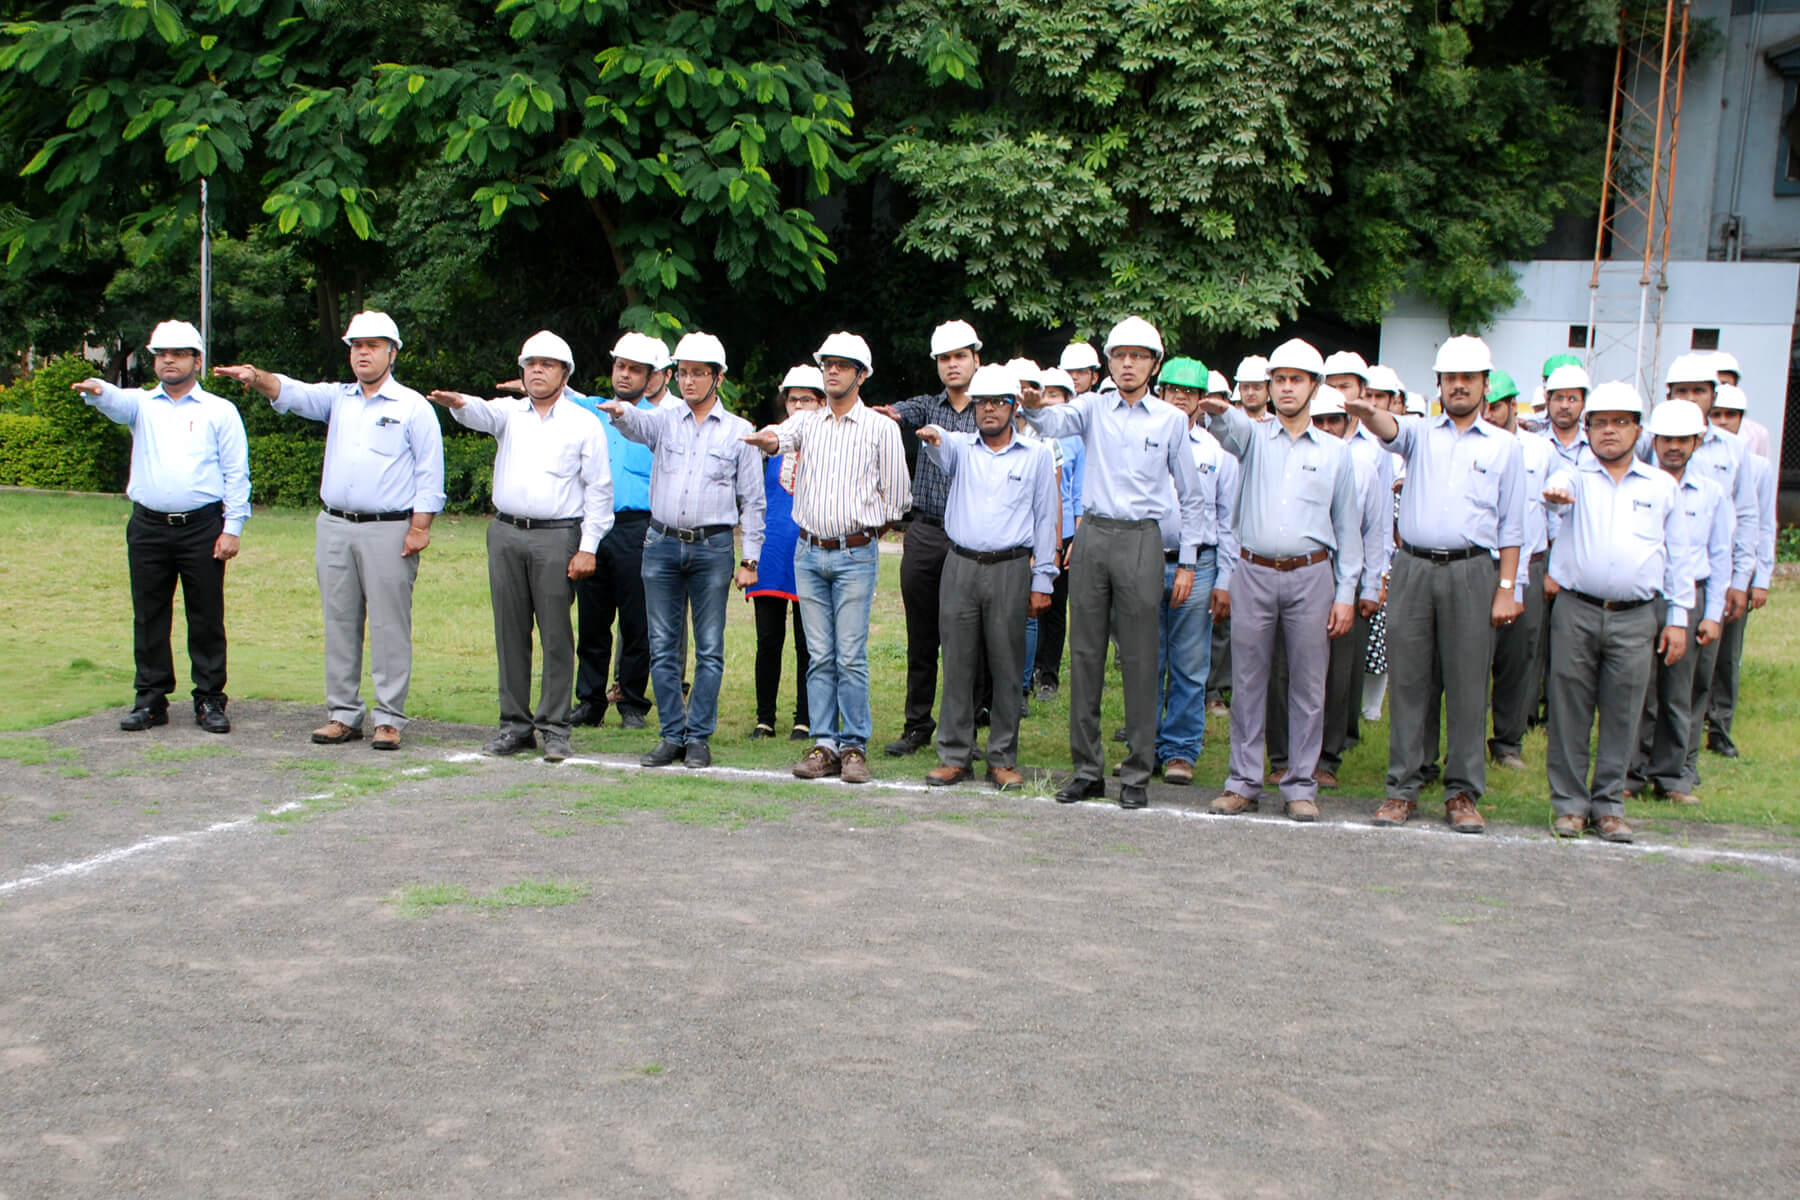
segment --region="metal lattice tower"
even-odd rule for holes
[[[1591,279],[1586,362],[1589,371],[1628,377],[1647,398],[1658,394],[1656,374],[1661,357],[1662,308],[1667,288],[1667,267],[1689,22],[1688,1],[1665,0],[1665,4],[1622,8],[1610,112],[1604,178]]]

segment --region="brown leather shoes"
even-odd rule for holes
[[[1279,784],[1287,777],[1287,768],[1282,768],[1272,767],[1267,774],[1265,782],[1272,784]]]
[[[938,787],[951,786],[972,778],[972,772],[969,768],[946,765],[940,765],[926,772],[925,781],[929,786]]]
[[[860,747],[849,747],[842,751],[840,759],[840,776],[843,782],[857,784],[870,782],[871,778],[864,749]]]
[[[1448,798],[1445,805],[1446,821],[1455,832],[1469,834],[1479,834],[1485,830],[1485,821],[1479,812],[1474,799],[1465,793],[1459,793]]]
[[[1701,803],[1700,798],[1695,794],[1683,791],[1670,791],[1665,793],[1664,797],[1668,802],[1679,805],[1697,805]]]
[[[1623,818],[1615,815],[1610,815],[1589,819],[1588,827],[1594,830],[1602,840],[1612,843],[1629,843],[1633,841],[1633,832]]]
[[[1582,814],[1569,813],[1556,815],[1552,825],[1552,832],[1557,838],[1578,839],[1583,836],[1586,819]]]
[[[1287,802],[1287,814],[1292,821],[1305,823],[1316,821],[1320,812],[1315,801],[1305,799],[1297,799]]]
[[[1209,811],[1216,815],[1237,815],[1257,809],[1258,802],[1232,791],[1226,791],[1212,801]]]
[[[363,730],[358,726],[352,726],[340,721],[333,719],[324,726],[312,731],[311,739],[314,744],[333,745],[359,740],[363,737]]]
[[[994,785],[997,791],[1005,792],[1023,786],[1024,778],[1021,772],[1013,767],[1002,766],[990,768],[986,773],[986,781]]]
[[[1172,785],[1185,786],[1192,783],[1194,775],[1193,764],[1186,759],[1175,758],[1164,763],[1162,773],[1163,781]]]
[[[841,768],[839,756],[833,751],[823,746],[815,745],[800,762],[792,770],[792,774],[798,778],[811,780],[839,775]]]
[[[1371,819],[1371,824],[1378,827],[1402,826],[1417,813],[1417,802],[1398,798],[1389,798],[1376,810]]]
[[[1319,788],[1335,789],[1339,787],[1339,781],[1337,776],[1328,770],[1316,769],[1314,776],[1315,785]]]
[[[390,751],[397,750],[401,743],[401,737],[400,730],[395,726],[383,724],[376,726],[371,743],[373,749],[380,751]]]

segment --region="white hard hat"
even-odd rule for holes
[[[572,351],[568,343],[561,337],[547,330],[542,330],[527,339],[519,352],[518,365],[524,367],[526,359],[534,357],[553,359],[562,362],[572,374],[574,367]]]
[[[802,388],[824,393],[824,382],[822,373],[816,366],[800,365],[789,369],[783,378],[778,390],[784,392],[791,388]]]
[[[1405,395],[1404,410],[1405,415],[1424,416],[1429,416],[1429,406],[1423,395],[1416,391],[1407,391]]]
[[[1072,399],[1076,394],[1077,390],[1071,376],[1063,369],[1058,367],[1044,368],[1040,382],[1045,389],[1056,387],[1067,390]]]
[[[1369,368],[1362,356],[1356,352],[1338,351],[1325,358],[1323,373],[1328,376],[1336,374],[1347,374],[1357,376],[1367,381]]]
[[[1116,393],[1118,390],[1118,385],[1109,375],[1100,381],[1097,387],[1097,393]]]
[[[1683,383],[1704,383],[1717,384],[1717,365],[1710,356],[1697,354],[1685,354],[1676,357],[1667,370],[1664,384],[1671,385]]]
[[[373,311],[363,311],[353,316],[342,338],[346,345],[359,338],[384,338],[391,341],[397,349],[403,345],[396,323],[385,313]]]
[[[1315,391],[1311,403],[1309,416],[1315,417],[1333,415],[1346,415],[1345,398],[1341,391],[1329,385],[1320,385]]]
[[[693,361],[706,363],[716,366],[722,374],[728,366],[724,347],[718,338],[710,334],[696,331],[683,336],[678,343],[673,356],[676,361]]]
[[[981,349],[982,343],[972,325],[966,321],[958,319],[944,323],[936,327],[930,339],[930,355],[934,357],[963,348]]]
[[[1149,349],[1160,359],[1164,353],[1164,346],[1160,333],[1150,322],[1138,316],[1127,316],[1113,327],[1106,340],[1104,348],[1109,357],[1115,348],[1131,346]]]
[[[987,364],[976,368],[967,390],[971,397],[990,396],[1007,396],[1016,399],[1020,396],[1018,377],[1009,367],[996,364]]]
[[[667,346],[660,338],[637,332],[627,332],[619,338],[612,351],[612,357],[644,365],[653,371],[665,370],[672,365]]]
[[[873,377],[872,355],[866,340],[859,335],[845,331],[839,331],[829,335],[814,354],[814,362],[820,365],[825,357],[835,357],[847,359],[858,363],[864,368],[865,376]]]
[[[1230,382],[1223,373],[1215,370],[1209,370],[1207,389],[1208,394],[1217,393],[1229,394],[1231,390]]]
[[[159,322],[145,344],[150,351],[188,349],[204,354],[204,348],[199,330],[189,322],[177,320]]]
[[[1251,382],[1268,382],[1269,361],[1261,355],[1253,355],[1242,359],[1237,368],[1236,379],[1238,383]]]
[[[1611,381],[1594,386],[1589,395],[1584,408],[1584,416],[1598,412],[1624,412],[1642,417],[1643,409],[1642,398],[1633,386],[1623,381]]]
[[[1433,369],[1437,373],[1489,372],[1494,368],[1490,350],[1482,338],[1466,335],[1449,337],[1438,349]]]
[[[1101,365],[1098,355],[1090,343],[1083,341],[1072,343],[1062,350],[1059,360],[1059,368],[1065,371],[1072,371],[1078,369],[1089,369],[1098,370]]]
[[[1323,358],[1315,348],[1304,340],[1296,338],[1283,343],[1269,356],[1268,367],[1270,371],[1282,368],[1300,370],[1318,377],[1323,377],[1325,364]]]
[[[1747,394],[1740,386],[1729,384],[1722,384],[1717,387],[1713,407],[1736,411],[1745,411],[1747,407]]]
[[[1742,373],[1737,359],[1731,353],[1723,351],[1714,351],[1711,356],[1715,371],[1728,371],[1741,377]]]
[[[1019,357],[1008,361],[1004,366],[1021,382],[1030,382],[1042,385],[1042,371],[1034,361],[1027,358]]]
[[[1404,390],[1399,376],[1393,369],[1384,365],[1377,364],[1369,367],[1365,378],[1368,390],[1397,393]]]
[[[1589,390],[1592,385],[1587,373],[1580,365],[1566,364],[1554,369],[1544,382],[1543,387],[1546,395],[1554,391],[1570,389]]]
[[[1696,437],[1705,435],[1708,422],[1697,405],[1688,400],[1672,399],[1660,403],[1653,411],[1647,426],[1647,432],[1654,437]]]

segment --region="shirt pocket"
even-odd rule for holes
[[[729,484],[733,482],[736,474],[737,456],[732,450],[709,450],[704,454],[703,465],[704,476],[707,482]]]
[[[1293,473],[1295,490],[1298,498],[1304,503],[1328,508],[1333,498],[1335,482],[1333,476],[1320,465],[1302,463]]]
[[[404,422],[391,416],[380,416],[370,420],[367,430],[366,444],[371,453],[386,458],[397,457],[406,446],[406,427]]]
[[[553,448],[546,458],[546,470],[551,476],[561,479],[573,478],[580,473],[582,445],[573,443],[566,443]]]
[[[1661,506],[1651,500],[1631,499],[1625,513],[1626,531],[1634,540],[1647,543],[1660,544],[1665,540],[1665,513]]]

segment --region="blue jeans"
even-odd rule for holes
[[[1027,617],[1025,628],[1025,647],[1023,664],[1022,692],[1029,694],[1032,687],[1038,639],[1038,620],[1034,617]]]
[[[716,727],[718,695],[723,673],[725,616],[735,559],[734,541],[729,529],[697,543],[687,543],[649,528],[645,536],[642,565],[651,662],[651,677],[663,740],[679,744],[707,742]],[[685,649],[682,632],[691,607],[696,666],[690,696],[682,696]]]
[[[795,549],[796,586],[810,659],[807,675],[808,702],[816,744],[833,750],[865,749],[872,732],[867,651],[870,613],[879,570],[879,551],[876,543],[850,549],[822,550],[801,539]]]
[[[1161,618],[1161,635],[1158,664],[1161,699],[1156,744],[1156,758],[1160,763],[1179,758],[1196,762],[1204,744],[1206,683],[1210,672],[1212,619],[1210,612],[1210,596],[1217,574],[1216,550],[1206,549],[1198,555],[1191,594],[1180,608],[1170,609],[1168,599],[1177,564],[1166,563]]]

